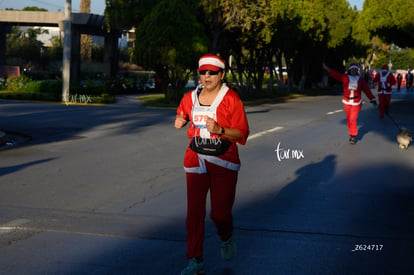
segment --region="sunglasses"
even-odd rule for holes
[[[203,71],[199,71],[200,76],[201,75],[204,75],[208,72],[209,75],[217,75],[222,71],[220,70],[216,71],[208,70],[201,70]]]

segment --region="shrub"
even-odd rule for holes
[[[31,81],[29,77],[23,76],[12,78],[2,81],[0,78],[0,90],[5,90],[0,93],[0,98],[30,100],[61,101],[62,99],[62,81],[54,80]],[[93,82],[89,82],[88,85],[82,86],[71,86],[70,95],[70,100],[74,103],[86,103],[84,104],[93,103],[115,103],[115,96],[109,92],[103,92],[105,86],[95,86],[90,84]]]
[[[22,89],[27,83],[31,81],[28,77],[24,75],[22,75],[15,77],[11,77],[7,78],[6,83],[6,89],[10,91],[22,91]]]
[[[5,90],[6,88],[6,79],[4,78],[0,78],[0,90]]]

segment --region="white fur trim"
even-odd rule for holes
[[[221,159],[215,156],[211,156],[199,154],[197,154],[198,156],[199,162],[199,166],[197,167],[184,167],[184,171],[188,173],[193,173],[200,174],[207,173],[207,169],[206,166],[205,161],[209,161],[208,162],[227,169],[234,171],[239,171],[241,166],[240,164],[233,163],[229,161]]]
[[[200,67],[204,65],[212,65],[220,68],[223,69],[225,68],[225,66],[224,62],[223,62],[217,58],[213,57],[204,57],[199,60],[199,67]]]

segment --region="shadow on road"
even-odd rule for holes
[[[414,248],[414,186],[411,181],[414,176],[414,170],[408,166],[385,163],[379,166],[366,164],[355,169],[338,174],[336,170],[337,160],[336,155],[328,155],[321,161],[304,166],[296,170],[297,178],[281,190],[269,195],[273,187],[269,186],[256,196],[252,202],[240,205],[234,209],[237,246],[237,257],[231,262],[223,262],[219,256],[219,242],[210,223],[207,222],[205,253],[207,274],[408,274],[413,272],[411,252]],[[124,240],[100,248],[100,252],[83,261],[94,264],[80,270],[70,269],[66,274],[82,274],[100,272],[108,274],[177,274],[185,264],[185,241],[166,237],[172,232],[185,231],[184,224],[167,223],[161,228],[152,228],[146,233],[153,238]]]
[[[44,159],[30,162],[22,164],[5,167],[0,167],[0,176],[5,176],[3,175],[14,173],[31,166],[37,165],[42,163],[51,161],[55,159],[56,158],[46,158],[48,159]]]
[[[38,144],[44,144],[73,139],[85,138],[84,132],[101,127],[101,128],[110,129],[106,134],[119,135],[134,132],[138,132],[146,127],[164,123],[168,123],[172,124],[172,117],[176,115],[174,110],[160,109],[143,109],[137,99],[133,96],[129,96],[130,99],[126,105],[122,99],[120,104],[116,104],[101,106],[87,106],[69,105],[50,103],[36,103],[0,100],[1,107],[0,112],[2,119],[0,123],[0,129],[5,132],[14,132],[31,137],[31,141],[20,145],[28,146]]]

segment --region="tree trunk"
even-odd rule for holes
[[[81,60],[91,60],[92,54],[92,36],[90,35],[81,34],[81,43],[80,50]],[[83,13],[90,13],[90,8],[91,0],[81,0],[80,5],[80,12]]]

